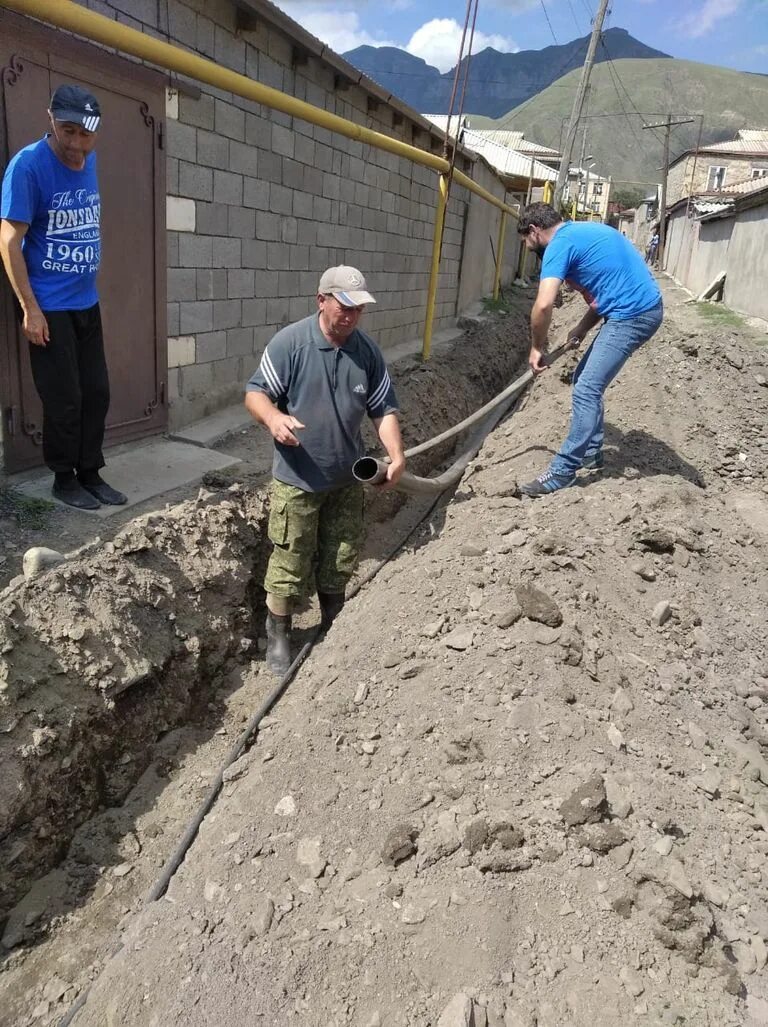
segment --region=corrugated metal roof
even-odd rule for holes
[[[533,158],[529,157],[509,148],[488,140],[480,133],[467,128],[464,133],[462,141],[465,147],[483,156],[491,166],[504,175],[527,178],[531,173],[531,168],[533,164],[533,182],[557,181],[557,172]]]
[[[747,195],[760,190],[768,188],[768,177],[764,176],[760,177],[752,178],[725,186],[719,192],[722,194],[728,194]]]
[[[734,204],[733,199],[727,199],[719,201],[698,199],[694,200],[693,207],[696,213],[700,215],[707,215],[724,212],[732,208]]]
[[[768,141],[768,129],[742,129],[737,132],[737,138],[747,141]]]
[[[738,139],[715,143],[700,148],[700,153],[738,153],[759,156],[768,155],[768,137],[764,138]]]
[[[523,132],[518,130],[473,129],[471,125],[471,116],[464,115],[460,116],[450,115],[450,136],[455,139],[457,125],[466,132],[470,130],[475,138],[481,137],[492,143],[508,148],[517,152],[535,156],[539,155],[543,158],[559,158],[563,155],[553,149],[526,139]],[[422,116],[438,128],[441,132],[445,132],[449,119],[449,115],[422,114]],[[461,138],[466,140],[466,135]]]
[[[535,154],[552,157],[562,157],[561,153],[556,150],[535,142],[525,139],[523,131],[480,129],[474,129],[476,133],[485,137],[490,141],[520,152]]]
[[[455,139],[457,123],[460,128],[466,129],[469,124],[469,118],[465,115],[450,115],[422,114],[422,117],[429,121],[442,132],[445,133],[450,117],[451,126],[449,135]]]

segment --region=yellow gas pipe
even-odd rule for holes
[[[502,211],[497,244],[496,261],[496,265],[493,294],[494,301],[497,301],[499,297],[504,241],[506,226],[506,213]]]

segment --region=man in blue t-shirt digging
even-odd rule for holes
[[[365,417],[370,418],[390,459],[384,488],[397,484],[405,465],[395,392],[381,350],[358,325],[367,304],[376,302],[359,270],[343,265],[327,269],[319,279],[316,313],[279,331],[267,345],[258,368],[247,383],[245,406],[256,421],[267,427],[275,443],[268,534],[274,548],[265,574],[267,643],[266,662],[272,672],[282,676],[289,670],[292,603],[317,589],[323,630],[328,628],[343,607],[346,585],[357,565],[363,533],[363,489],[352,476],[352,464],[365,453],[360,427]]]
[[[630,356],[657,331],[662,321],[663,309],[660,290],[643,259],[628,240],[610,226],[588,222],[564,222],[552,205],[534,202],[521,212],[517,228],[528,249],[536,253],[542,260],[538,293],[531,314],[532,345],[528,361],[535,375],[547,369],[545,355],[552,312],[561,284],[565,281],[582,293],[588,304],[587,312],[568,334],[568,342],[575,348],[601,319],[604,323],[574,372],[571,426],[568,436],[547,470],[533,481],[521,486],[521,493],[536,498],[573,485],[579,468],[598,469],[603,467],[604,413],[603,394]]]
[[[102,446],[110,395],[96,282],[100,259],[100,200],[94,148],[101,119],[99,103],[93,95],[78,85],[62,85],[55,90],[48,110],[51,132],[17,153],[9,163],[3,179],[0,207],[0,254],[18,303],[18,312],[29,347],[32,376],[43,406],[43,456],[54,474],[53,495],[62,502],[79,509],[94,510],[102,504],[123,505],[127,497],[104,482],[99,473],[104,464]]]

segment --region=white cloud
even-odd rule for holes
[[[345,6],[350,0],[341,0],[343,6],[329,7],[326,0],[280,0],[279,7],[307,30],[340,54],[362,45],[377,47],[390,46],[404,49],[445,73],[456,65],[463,27],[454,19],[433,19],[416,30],[407,45],[379,34],[373,36],[364,26],[364,19],[350,6]],[[503,52],[516,52],[519,48],[513,40],[500,34],[487,34],[476,29],[473,42],[473,54],[490,47]],[[388,0],[388,10],[401,9],[409,5],[412,0]],[[532,0],[502,0],[509,8],[520,9]]]
[[[397,42],[378,36],[371,35],[361,24],[361,19],[355,11],[348,8],[332,8],[312,0],[284,0],[279,5],[282,10],[307,30],[340,54],[362,45],[377,46],[399,46]]]
[[[433,19],[416,30],[405,48],[408,52],[423,59],[430,65],[437,67],[442,72],[446,72],[456,66],[462,34],[462,26],[453,19]],[[486,48],[491,47],[502,52],[516,52],[520,49],[512,39],[498,34],[489,35],[476,29],[473,42],[473,53],[477,53]]]
[[[735,13],[742,5],[742,0],[707,0],[696,10],[687,15],[679,21],[678,27],[694,38],[703,36],[716,26],[717,22]]]

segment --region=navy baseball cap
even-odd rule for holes
[[[53,93],[50,104],[50,111],[56,121],[70,122],[80,125],[89,132],[97,132],[101,121],[100,105],[95,96],[79,85],[60,85]]]

